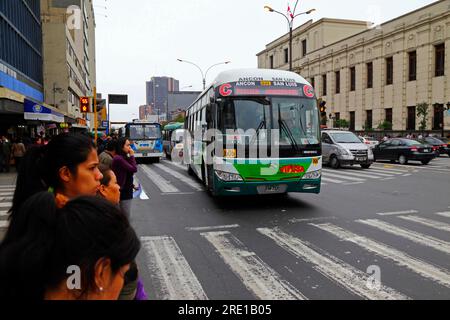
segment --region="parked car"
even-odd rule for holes
[[[433,137],[426,137],[420,140],[416,140],[424,144],[428,144],[432,146],[435,153],[438,158],[441,154],[448,154],[450,157],[450,150],[447,143],[445,143],[441,140],[437,138]]]
[[[370,167],[374,160],[372,150],[369,146],[361,142],[355,134],[349,131],[344,131],[328,130],[323,132],[322,133],[322,146],[323,164],[329,164],[332,168],[337,169],[343,165],[353,165],[357,164],[366,169]]]
[[[393,162],[397,161],[401,164],[407,164],[411,160],[420,161],[423,165],[427,165],[431,160],[435,158],[435,154],[431,145],[423,144],[415,140],[398,138],[394,138],[381,143],[374,148],[373,150],[375,161],[380,160],[390,160]]]
[[[365,137],[359,136],[359,138],[361,141],[363,143],[367,145],[371,148],[373,149],[375,146],[379,144],[379,140],[378,142],[376,139],[369,137]]]

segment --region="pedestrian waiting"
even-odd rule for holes
[[[12,242],[3,242],[0,246],[0,299],[3,301],[12,299],[17,300],[114,300],[118,298],[124,283],[125,276],[140,249],[140,242],[124,214],[111,203],[98,197],[81,197],[67,202],[63,208],[59,208],[53,194],[49,192],[39,192],[30,197],[20,208],[15,218],[16,228],[8,230],[9,238],[16,239]]]

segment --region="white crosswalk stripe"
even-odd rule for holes
[[[156,167],[162,170],[176,178],[192,187],[194,189],[198,191],[203,191],[204,189],[202,185],[191,178],[179,173],[179,172],[172,170],[169,168],[161,164],[155,164]]]
[[[14,190],[16,187],[16,185],[1,185],[0,188],[0,190],[6,189],[10,189]]]
[[[445,217],[450,218],[450,212],[437,212],[436,215],[439,215]]]
[[[6,192],[2,192],[4,191],[0,190],[0,196],[13,196],[14,194],[14,192],[12,191]]]
[[[424,277],[432,280],[440,284],[450,288],[450,274],[447,270],[441,269],[422,260],[414,258],[403,252],[384,244],[345,230],[335,225],[327,223],[325,224],[315,224],[311,223],[310,225],[330,233],[340,239],[357,245],[386,259],[393,261],[398,265],[406,268]]]
[[[286,281],[281,279],[280,275],[259,258],[255,253],[250,251],[236,238],[228,231],[222,232],[214,232],[202,233],[201,235],[213,245],[223,260],[242,282],[245,286],[255,297],[265,300],[302,300],[307,298],[290,284]]]
[[[147,257],[147,264],[152,276],[152,280],[156,282],[159,290],[156,297],[161,300],[207,300],[208,298],[201,285],[182,253],[175,240],[171,237],[164,236],[162,237],[141,237],[141,241]]]
[[[380,179],[384,176],[375,175],[377,174],[367,173],[359,173],[348,170],[343,170],[341,171],[343,175],[346,175],[358,177],[372,179]],[[393,177],[390,175],[386,175],[391,177]]]
[[[139,165],[139,168],[142,169],[148,178],[164,193],[176,193],[180,192],[180,190],[174,186],[169,181],[165,179],[152,169],[145,165]]]
[[[0,217],[7,217],[8,215],[8,211],[0,211]]]
[[[13,199],[13,197],[11,196],[0,196],[0,201],[12,201]]]
[[[184,171],[187,171],[187,167],[186,165],[182,165],[182,164],[166,160],[163,160],[163,163],[171,165],[180,169]]]
[[[7,220],[0,220],[0,228],[7,228],[9,225],[9,221]]]
[[[353,177],[345,176],[341,174],[337,174],[340,172],[338,171],[332,171],[324,169],[323,171],[323,175],[326,177],[348,180],[358,182],[363,182],[367,180],[365,179],[364,179]],[[332,173],[332,172],[336,172],[337,173]]]
[[[335,179],[331,179],[326,177],[322,177],[322,181],[334,183],[339,184],[345,183],[344,181]]]
[[[401,175],[405,173],[405,172],[390,171],[386,172],[386,170],[372,169],[372,168],[367,171],[372,172],[379,174],[378,175],[386,176],[399,175]]]
[[[450,224],[445,223],[425,218],[417,216],[401,216],[397,218],[417,223],[436,229],[444,231],[450,232]]]
[[[416,232],[403,228],[395,226],[385,222],[375,219],[370,219],[368,220],[357,220],[357,222],[374,227],[385,232],[408,239],[409,240],[424,246],[430,247],[434,249],[445,253],[450,255],[450,243],[439,239]]]
[[[263,228],[259,228],[259,232],[275,241],[281,247],[295,256],[313,265],[313,268],[331,280],[336,282],[347,290],[366,299],[379,300],[394,300],[399,299],[404,300],[409,298],[386,286],[381,286],[379,290],[375,290],[367,285],[369,280],[369,275],[359,270],[337,258],[323,251],[321,252],[317,249],[313,249],[311,244],[308,243],[283,232],[278,228],[273,229]]]
[[[12,203],[10,202],[0,202],[0,209],[6,209],[4,208],[8,209],[12,207]]]

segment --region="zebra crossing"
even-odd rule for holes
[[[418,214],[407,212],[397,215],[379,217],[375,219],[358,219],[349,222],[331,218],[326,221],[303,220],[291,223],[295,226],[297,222],[321,235],[327,234],[336,239],[337,244],[346,243],[370,255],[382,265],[380,280],[375,280],[370,272],[361,265],[355,265],[353,259],[345,259],[341,256],[346,249],[339,245],[333,246],[333,251],[321,247],[319,237],[312,241],[288,227],[256,227],[252,231],[264,237],[273,247],[256,248],[254,243],[247,244],[240,239],[243,235],[239,231],[240,225],[228,229],[225,225],[219,231],[213,227],[203,228],[191,228],[191,232],[197,230],[202,242],[202,252],[204,256],[214,255],[221,261],[229,273],[234,275],[243,284],[243,288],[256,299],[277,300],[300,300],[309,299],[303,279],[314,277],[313,273],[319,274],[331,285],[336,285],[356,298],[372,300],[399,300],[422,299],[421,291],[408,287],[408,282],[399,287],[398,283],[390,283],[381,275],[389,269],[401,269],[397,276],[407,278],[412,274],[430,282],[436,292],[441,292],[446,300],[450,298],[450,264],[438,265],[425,259],[419,255],[423,249],[429,249],[440,255],[444,255],[444,260],[450,258],[450,242],[442,239],[442,235],[424,234],[414,230],[414,226],[403,227],[402,222],[404,217],[416,217]],[[146,264],[152,274],[157,275],[151,279],[156,280],[154,296],[156,300],[177,299],[209,299],[208,288],[202,284],[201,274],[195,274],[195,264],[205,263],[184,255],[182,245],[187,240],[179,241],[174,237],[165,235],[156,237],[141,237]],[[301,274],[293,281],[288,281],[277,268],[264,260],[264,251],[282,250],[293,261],[284,261],[283,264],[304,263],[309,267],[307,273]],[[450,212],[438,212],[433,214],[432,218],[447,219],[447,222],[432,220],[441,225],[445,224],[450,227]],[[385,236],[386,234],[408,243],[408,247],[396,248],[400,244]],[[372,232],[362,232],[356,225],[376,231],[376,235]],[[419,256],[411,255],[411,245]],[[414,220],[416,227],[420,224],[419,220]]]
[[[8,212],[12,205],[12,201],[15,188],[15,186],[13,185],[0,185],[0,242],[3,238],[5,234],[9,224],[8,217]]]
[[[187,167],[183,165],[166,160],[164,160],[160,163],[151,165],[139,165],[139,175],[143,175],[148,178],[160,193],[164,195],[170,195],[189,194],[193,192],[199,192],[204,190],[204,186],[196,179],[187,175]],[[419,172],[417,169],[403,168],[395,168],[378,166],[368,169],[360,169],[346,168],[338,170],[334,170],[330,168],[322,168],[322,183],[324,186],[331,185],[341,185],[348,186],[367,183],[374,181],[385,181],[404,178]]]

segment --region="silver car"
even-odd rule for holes
[[[361,140],[353,133],[349,131],[328,130],[322,132],[322,143],[323,163],[331,166],[332,168],[337,169],[342,166],[349,165],[360,165],[363,169],[368,169],[374,161],[372,149],[367,145],[361,142]]]

